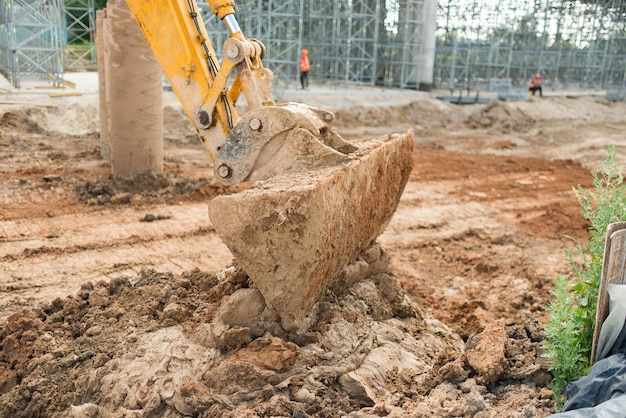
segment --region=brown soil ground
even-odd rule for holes
[[[457,106],[420,94],[381,89],[335,89],[322,86],[316,91],[286,94],[285,99],[326,107],[337,114],[337,129],[347,140],[413,129],[416,135],[413,172],[395,216],[378,241],[388,258],[388,273],[411,298],[415,318],[439,320],[466,342],[465,351],[441,349],[431,370],[419,379],[389,372],[385,398],[368,402],[347,394],[338,387],[339,372],[329,373],[316,393],[304,395],[293,380],[285,386],[279,378],[312,341],[316,344],[335,320],[321,315],[311,340],[304,341],[274,332],[253,341],[222,346],[221,356],[239,359],[257,372],[225,369],[205,376],[203,384],[212,389],[212,397],[196,393],[196,409],[172,411],[161,405],[142,415],[127,405],[110,416],[516,416],[545,416],[555,411],[545,362],[541,356],[542,328],[554,278],[570,271],[564,251],[587,239],[589,223],[581,216],[573,187],[592,188],[592,171],[604,161],[610,143],[615,144],[619,160],[625,161],[626,105],[590,95],[533,97],[523,102],[493,102],[488,105]],[[246,285],[241,277],[217,274],[232,264],[232,256],[215,232],[207,215],[207,203],[217,194],[237,192],[213,182],[209,160],[173,97],[166,91],[165,122],[165,174],[145,174],[128,179],[111,177],[109,164],[100,157],[96,94],[52,99],[44,95],[5,94],[7,100],[23,104],[0,104],[0,407],[0,416],[69,416],[108,416],[87,409],[103,405],[104,382],[94,390],[89,377],[115,369],[111,362],[138,356],[135,345],[148,336],[177,329],[192,335],[215,312],[221,298]],[[505,359],[494,376],[473,365],[470,355],[488,333],[504,336]],[[227,389],[219,377],[250,380],[247,395]],[[392,303],[388,311],[403,318],[408,314]],[[258,362],[271,352],[280,357],[271,364]],[[273,370],[271,379],[258,370]]]

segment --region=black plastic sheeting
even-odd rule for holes
[[[626,304],[626,290],[622,284],[608,284],[608,290],[610,297],[611,311],[602,326],[598,343],[600,347],[604,347],[598,356],[599,360],[594,364],[588,375],[575,380],[568,385],[564,394],[568,400],[561,413],[555,414],[549,417],[568,418],[626,418],[626,328],[625,324]]]
[[[550,417],[559,418],[615,418],[626,417],[626,357],[623,352],[610,356],[595,363],[589,374],[570,383],[565,391],[565,395],[568,400],[561,413],[550,415]]]

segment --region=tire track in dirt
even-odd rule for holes
[[[157,206],[136,208],[130,207],[121,207],[49,217],[0,221],[0,242],[9,242],[0,249],[0,257],[44,246],[83,246],[98,245],[105,246],[112,241],[123,241],[135,236],[151,238],[167,234],[180,234],[200,228],[211,229],[206,203],[191,204],[172,206]],[[155,222],[141,222],[147,214],[161,215],[168,218]]]
[[[436,239],[445,239],[462,233],[477,226],[484,227],[484,219],[495,216],[495,212],[485,206],[475,202],[469,202],[465,204],[461,202],[453,202],[449,200],[442,205],[432,201],[427,207],[400,207],[384,234],[379,237],[379,242],[386,247],[413,248],[421,246],[425,242],[430,242]]]

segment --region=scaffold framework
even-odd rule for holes
[[[22,80],[29,79],[40,79],[48,81],[57,86],[62,86],[64,72],[68,70],[96,70],[96,61],[94,39],[95,19],[94,0],[0,0],[0,70],[14,86],[19,87]]]
[[[324,2],[309,0],[241,0],[236,2],[237,18],[246,36],[260,39],[267,48],[266,64],[274,72],[277,83],[296,84],[299,76],[298,62],[301,49],[309,49],[312,67],[310,79],[419,89],[425,84],[438,88],[495,90],[504,85],[524,89],[531,76],[539,71],[547,88],[602,88],[623,93],[626,88],[626,0],[331,0]],[[0,0],[0,70],[14,80],[28,73],[46,73],[59,80],[64,70],[94,70],[96,57],[93,36],[95,25],[94,0]],[[205,0],[199,0],[199,5],[216,51],[220,53],[226,34],[222,23],[212,14]]]
[[[64,54],[64,66],[66,71],[96,70],[97,63],[95,45],[95,7],[94,0],[64,0],[64,4],[63,8],[65,21],[65,40],[66,44]]]
[[[53,1],[33,0],[0,0],[0,70],[14,86],[19,87],[21,81],[25,78],[36,76],[42,79],[46,78],[54,84],[62,83],[64,70],[63,65],[63,16],[62,3]]]
[[[471,1],[439,0],[435,75],[435,82],[442,88],[490,89],[506,80],[513,86],[524,88],[536,72],[541,74],[544,86],[559,88],[585,87],[610,89],[626,87],[626,7],[623,0],[475,0]]]
[[[261,0],[257,1],[241,1],[237,3],[237,17],[246,36],[256,38],[264,42],[267,49],[267,66],[272,69],[278,79],[296,81],[299,75],[298,62],[302,48],[309,49],[312,69],[311,75],[314,79],[350,83],[360,83],[415,88],[420,82],[420,57],[423,52],[424,24],[423,11],[425,0],[338,0],[323,2],[308,0]],[[206,5],[203,9],[203,18],[219,52],[223,40],[223,27]]]

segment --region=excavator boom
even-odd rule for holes
[[[235,18],[235,6],[233,0],[209,0],[210,8],[224,23],[229,35],[223,46],[223,56],[218,60],[201,18],[196,0],[126,0],[212,161],[216,179],[226,185],[248,182],[253,186],[248,190],[234,195],[217,197],[209,204],[209,215],[216,229],[269,307],[278,313],[284,330],[301,333],[307,326],[306,316],[348,263],[356,259],[381,233],[395,211],[412,167],[413,132],[384,137],[357,144],[346,141],[331,127],[335,118],[332,112],[298,103],[275,103],[271,93],[272,73],[262,65],[266,47],[259,41],[245,37]],[[247,100],[247,112],[240,116],[234,106],[241,95]]]

